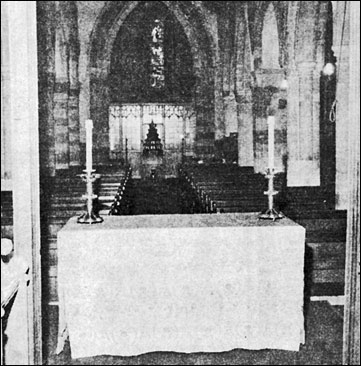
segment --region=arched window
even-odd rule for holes
[[[125,20],[119,30],[112,49],[110,71],[110,97],[114,103],[120,102],[125,103],[152,103],[156,102],[169,103],[177,102],[182,103],[190,101],[193,95],[195,81],[192,54],[189,42],[182,26],[172,12],[161,2],[140,2]]]
[[[155,19],[154,24],[151,35],[151,52],[152,50],[151,65],[152,69],[151,76],[151,87],[156,88],[162,88],[165,86],[164,65],[164,49],[163,45],[164,37],[164,27],[163,22],[158,19]]]
[[[273,5],[270,3],[264,17],[262,35],[262,68],[267,69],[280,69],[279,60],[279,40],[278,33],[277,22]]]

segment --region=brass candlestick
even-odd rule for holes
[[[268,196],[268,209],[263,213],[259,215],[260,220],[261,219],[267,219],[275,221],[277,219],[281,219],[285,216],[282,213],[275,210],[274,205],[274,201],[273,196],[279,193],[278,192],[274,190],[274,179],[275,173],[274,169],[268,169],[265,175],[268,180],[268,190],[263,193]]]
[[[94,212],[93,207],[93,200],[98,197],[93,192],[93,184],[95,180],[99,178],[100,175],[94,174],[95,170],[84,170],[84,174],[81,174],[80,176],[86,184],[87,189],[86,194],[81,196],[87,200],[87,212],[78,217],[77,222],[83,224],[94,224],[103,222],[103,218],[101,218],[98,214]]]

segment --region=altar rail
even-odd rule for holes
[[[129,196],[129,191],[131,187],[132,183],[131,174],[132,176],[132,168],[128,166],[128,169],[124,177],[121,181],[117,192],[114,198],[114,200],[110,208],[108,215],[115,215],[130,214],[130,210],[131,200]]]
[[[180,179],[184,182],[183,189],[188,192],[187,196],[192,200],[192,213],[216,213],[217,211],[216,203],[211,199],[208,193],[201,188],[193,181],[192,177],[187,174],[185,170],[184,171],[181,166],[179,169],[179,175]]]

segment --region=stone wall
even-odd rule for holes
[[[42,158],[41,169],[45,174],[54,175],[57,169],[66,169],[72,166],[80,166],[79,121],[79,82],[78,77],[79,45],[76,3],[69,1],[44,2],[37,3],[38,30],[39,90],[39,126],[40,150]]]

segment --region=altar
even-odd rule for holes
[[[222,352],[237,348],[252,349],[279,349],[297,351],[304,338],[303,302],[305,229],[287,218],[277,221],[260,221],[255,213],[237,213],[233,214],[222,214],[131,216],[107,216],[102,224],[90,225],[76,225],[76,218],[72,218],[58,234],[58,280],[60,300],[58,351],[63,347],[64,335],[68,333],[73,358],[86,357],[106,354],[128,356],[157,351],[192,352]]]

